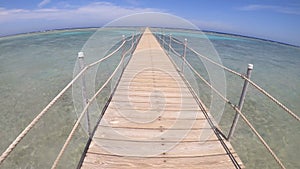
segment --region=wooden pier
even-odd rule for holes
[[[189,89],[185,81],[161,47],[151,31],[147,28],[143,34],[137,47],[130,61],[125,69],[117,88],[107,109],[94,135],[81,167],[85,169],[108,168],[202,168],[213,169],[243,168],[242,164],[229,142],[216,135],[203,113],[204,110],[199,105]]]

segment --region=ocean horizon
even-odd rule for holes
[[[0,38],[0,94],[0,111],[0,154],[4,151],[11,142],[19,133],[72,78],[78,52],[82,50],[87,41],[99,28],[76,28],[58,29],[4,36]],[[299,116],[300,108],[299,102],[300,98],[300,46],[253,37],[212,31],[203,31],[205,35],[210,41],[217,52],[224,66],[228,67],[240,73],[245,73],[248,64],[254,64],[254,69],[251,79],[292,110]],[[9,157],[0,168],[49,168],[56,156],[77,117],[72,100],[72,93],[70,90],[55,107],[48,113],[42,119]],[[298,158],[300,154],[298,143],[300,139],[300,127],[298,122],[289,116],[285,112],[250,85],[243,111],[260,133],[283,162],[287,168],[298,169],[300,165]],[[276,163],[241,119],[240,119],[234,136],[231,143],[241,159],[247,168],[279,168]],[[64,156],[62,166],[69,168],[76,168],[77,163],[81,156],[87,137],[82,129],[79,129],[70,147]],[[107,40],[108,44],[102,44],[104,49],[99,56],[101,58],[121,41],[121,35],[125,34],[128,38],[135,30],[131,27],[114,27],[113,30],[109,28],[100,32],[103,40]],[[240,95],[243,80],[226,72],[227,95],[236,105]],[[163,29],[165,33],[180,39],[188,38],[189,43],[204,38],[197,30],[177,29]],[[105,79],[114,68],[116,60],[112,59],[99,66],[96,83],[101,85],[101,80]],[[228,106],[225,110],[219,124],[226,134],[229,129],[235,112]],[[203,93],[203,102],[209,106],[210,93],[205,92],[206,88],[199,82],[199,91]],[[102,98],[97,99],[100,105],[104,104],[107,98],[108,93],[103,93]],[[193,55],[188,55],[187,60],[198,61]],[[205,72],[205,68],[198,66],[197,70]],[[181,53],[183,49],[179,47],[175,50]],[[198,50],[202,49],[200,45]]]
[[[104,27],[100,27],[94,26],[96,27],[91,26],[89,27],[71,27],[59,28],[40,30],[32,31],[19,33],[3,35],[0,36],[0,38],[5,37],[19,36],[26,35],[34,34],[39,33],[46,33],[55,31],[72,30],[91,29],[100,29]],[[244,34],[240,34],[225,32],[216,31],[203,29],[204,30],[198,29],[185,29],[188,30],[193,30],[200,31],[208,33],[215,33],[227,35],[237,36],[242,37],[255,39],[259,40],[272,42],[280,44],[285,45],[296,47],[300,47],[300,45],[293,44],[280,41],[263,38],[248,35]],[[123,27],[124,29],[124,26],[108,26],[118,28]],[[178,28],[173,28],[165,27],[165,29],[176,29]],[[143,26],[136,26],[139,27],[143,28]],[[133,28],[130,26],[128,26],[128,28]],[[156,28],[155,26],[154,28]]]

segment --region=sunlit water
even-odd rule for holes
[[[4,151],[10,143],[19,133],[72,78],[74,66],[77,58],[77,54],[88,39],[95,31],[95,29],[57,31],[44,33],[4,37],[0,39],[0,119],[0,154]],[[254,64],[252,79],[292,110],[299,115],[300,105],[300,48],[250,38],[214,33],[206,33],[217,51],[224,65],[242,73],[246,71],[248,62]],[[64,142],[76,119],[70,90],[65,96],[50,110],[17,147],[0,168],[49,168],[52,164]],[[300,133],[299,123],[251,86],[248,92],[243,111],[249,119],[282,160],[288,168],[300,168],[300,163],[298,159],[300,155],[299,147]],[[237,129],[232,140],[232,144],[247,168],[277,168],[276,164],[266,150],[243,122],[239,120]],[[63,163],[59,164],[61,168],[75,168],[79,160],[87,137],[80,128],[63,158]],[[239,78],[226,73],[227,87],[227,97],[237,105],[243,81]],[[223,115],[220,125],[224,132],[227,134],[235,112],[228,106]],[[179,37],[195,37],[198,33],[185,31],[177,35]],[[204,91],[203,99],[205,103],[209,105],[209,93],[205,93],[203,85],[199,84],[200,88],[199,92]],[[118,36],[125,30],[120,30],[116,33],[107,31],[107,35],[114,34]],[[176,36],[176,30],[172,32]],[[200,66],[197,70],[203,70]],[[193,60],[191,56],[187,59]]]

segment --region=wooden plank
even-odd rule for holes
[[[147,119],[155,117],[155,118],[174,119],[174,120],[179,119],[193,119],[197,118],[200,119],[204,119],[205,117],[201,110],[183,110],[179,111],[167,110],[162,111],[156,110],[148,110],[147,113],[142,111],[131,110],[127,110],[121,109],[123,110],[109,108],[105,113],[105,117],[117,117],[115,118],[121,117],[131,119]]]
[[[229,150],[241,165],[243,165],[228,141],[219,139],[215,134],[204,115],[201,109],[193,97],[185,83],[150,31],[146,29],[134,53],[121,78],[120,82],[104,115],[94,135],[83,163],[82,168],[113,168],[208,168],[235,168],[221,142],[222,140],[226,145]]]
[[[88,153],[87,156],[87,160],[83,163],[83,168],[95,169],[99,169],[103,168],[108,169],[122,168],[123,169],[140,169],[167,168],[171,169],[172,168],[189,169],[193,168],[210,169],[236,169],[231,165],[231,161],[227,155],[222,154],[213,156],[207,156],[184,158],[146,158],[130,157],[110,156],[106,156],[95,154]]]
[[[191,104],[196,103],[195,99],[192,97],[188,97],[170,96],[158,96],[140,95],[130,95],[132,96],[124,95],[113,95],[115,96],[111,99],[114,100],[122,101],[139,102],[148,102],[153,101],[149,99],[153,98],[158,100],[152,100],[155,101],[162,101],[170,103],[186,104],[191,103]],[[195,105],[195,107],[200,107],[197,105]]]
[[[191,100],[187,98],[183,100],[184,99],[169,97],[165,98],[153,97],[147,97],[125,96],[117,96],[119,97],[115,97],[112,101],[112,106],[110,107],[115,108],[116,106],[114,105],[120,105],[118,106],[119,108],[121,104],[122,105],[125,107],[128,107],[132,105],[137,105],[141,104],[142,106],[145,102],[148,105],[154,104],[156,105],[160,105],[164,107],[167,107],[172,106],[173,108],[178,106],[183,108],[186,107],[194,107],[196,111],[197,110],[201,110],[192,102],[193,100],[189,101]],[[133,98],[140,98],[140,100],[137,100]],[[169,109],[165,109],[163,110],[167,110]]]
[[[178,72],[173,70],[174,71],[169,70],[168,72],[160,70],[159,71],[155,70],[150,70],[150,71],[146,69],[140,70],[135,69],[129,70],[131,69],[126,69],[126,73],[125,71],[122,77],[128,78],[126,77],[132,77],[137,76],[141,74],[144,76],[142,77],[149,78],[156,78],[154,77],[159,78],[160,76],[164,76],[167,75],[165,74],[170,75],[165,77],[172,78],[170,77],[174,78],[178,78],[181,76],[177,74],[179,73]]]
[[[153,78],[152,79],[148,78],[137,78],[133,77],[135,78],[122,78],[122,82],[140,83],[144,84],[153,83],[151,84],[160,83],[166,83],[179,85],[178,86],[180,89],[180,85],[181,86],[186,84],[180,79],[169,78],[167,79],[163,78],[159,79]]]
[[[163,90],[157,90],[155,89],[151,91],[137,91],[131,90],[131,88],[128,89],[130,90],[124,91],[125,90],[121,91],[121,90],[116,91],[114,95],[120,95],[137,96],[149,96],[156,97],[154,96],[169,97],[185,97],[192,98],[192,95],[190,93],[184,92],[179,90],[171,92],[167,92],[162,89]]]
[[[128,91],[130,89],[131,92],[140,91],[149,91],[147,92],[152,91],[150,92],[156,91],[160,91],[172,93],[175,92],[181,92],[186,93],[190,91],[188,88],[176,88],[160,87],[144,86],[145,87],[137,86],[126,86],[122,85],[124,86],[119,85],[117,88],[116,92],[121,91],[119,92]]]
[[[178,76],[178,72],[172,72],[168,71],[166,75],[166,73],[158,72],[156,73],[146,72],[135,70],[137,71],[133,71],[129,72],[129,71],[125,73],[124,71],[124,75],[123,73],[122,78],[146,78],[150,79],[153,78],[157,78],[155,79],[162,77],[162,76],[166,79],[173,79],[180,80],[181,78],[182,77]],[[127,71],[127,69],[125,70]]]
[[[128,83],[129,85],[128,81],[127,84],[121,83],[120,82],[118,86],[121,86],[123,88],[130,88],[137,89],[135,88],[144,89],[151,88],[158,89],[162,88],[163,89],[171,89],[176,90],[180,89],[178,87],[178,85],[165,85],[149,84],[150,83],[146,84],[136,83],[134,85],[130,85],[129,87]],[[188,87],[186,86],[180,86],[180,88],[185,89],[185,88],[188,89]],[[145,85],[144,86],[144,87],[141,86]]]
[[[191,129],[183,130],[175,130],[177,129],[168,130],[167,133],[163,133],[159,128],[153,129],[149,129],[127,128],[114,128],[108,129],[108,127],[100,126],[99,125],[99,129],[95,134],[95,138],[98,139],[107,139],[122,140],[149,141],[160,141],[164,140],[166,142],[182,141],[183,142],[203,142],[201,143],[208,141],[218,141],[218,138],[216,136],[208,126],[197,130],[189,130]],[[182,135],[185,134],[184,138]]]
[[[153,119],[145,120],[136,120],[136,122],[124,119],[125,118],[116,118],[104,117],[102,121],[103,122],[99,124],[102,126],[119,127],[144,128],[162,128],[162,130],[167,130],[170,128],[186,129],[199,128],[203,128],[206,124],[206,120],[202,119],[197,119],[193,120],[187,119],[181,120],[177,119],[173,120],[174,119],[169,119],[151,120]]]
[[[178,102],[167,102],[167,99],[165,98],[160,99],[156,98],[154,98],[159,100],[155,101],[152,101],[152,97],[147,100],[151,100],[151,101],[145,102],[137,101],[133,100],[130,98],[126,99],[128,100],[113,101],[112,104],[115,108],[123,109],[124,107],[124,110],[132,108],[134,110],[142,110],[146,111],[151,110],[161,110],[162,113],[165,110],[179,110],[177,111],[184,110],[200,110],[200,108],[196,105],[190,102],[184,104],[183,105],[181,100],[178,100]]]
[[[98,139],[100,140],[94,139],[102,144],[99,147],[96,143],[94,146],[90,146],[89,153],[107,155],[114,155],[127,156],[125,155],[136,156],[147,157],[154,156],[158,158],[169,157],[184,157],[205,156],[212,156],[222,154],[226,154],[226,153],[221,144],[217,141],[208,141],[204,143],[194,142],[183,142],[173,143],[164,141],[156,142],[142,141],[138,142],[118,140],[112,140]]]
[[[137,85],[137,86],[146,85],[144,86],[160,87],[175,87],[177,88],[186,87],[184,83],[178,83],[175,81],[167,83],[156,83],[152,81],[146,81],[143,83],[138,82],[134,81],[122,81],[118,84],[122,85],[129,86],[129,87]]]

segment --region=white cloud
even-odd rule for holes
[[[57,6],[49,8],[25,9],[10,9],[0,8],[0,36],[12,34],[28,32],[35,31],[40,31],[49,29],[53,29],[71,27],[93,27],[102,26],[104,24],[121,17],[137,13],[150,12],[164,12],[162,9],[146,8],[124,7],[107,2],[96,2],[81,6],[73,6],[66,4],[60,5],[58,2]]]
[[[0,23],[11,22],[15,22],[21,20],[26,20],[29,22],[33,19],[50,20],[65,21],[74,22],[82,20],[88,20],[98,22],[109,21],[125,15],[128,15],[136,13],[147,12],[158,12],[162,10],[150,8],[135,8],[123,7],[106,2],[97,2],[93,3],[81,7],[73,8],[47,8],[30,10],[20,9],[8,9],[0,8]]]
[[[193,28],[187,22],[183,21],[180,18],[164,16],[166,17],[156,16],[154,14],[148,15],[144,15],[140,18],[130,17],[134,20],[129,21],[123,18],[121,22],[120,20],[114,22],[115,19],[125,16],[138,13],[157,12],[167,12],[161,9],[129,7],[125,7],[106,2],[95,2],[83,6],[77,7],[66,4],[55,4],[59,6],[48,8],[40,8],[32,10],[22,9],[8,9],[0,8],[0,24],[3,25],[0,29],[0,34],[11,34],[16,32],[5,32],[5,30],[11,31],[9,26],[17,24],[19,25],[13,29],[19,29],[18,33],[26,31],[36,31],[48,29],[70,27],[78,27],[101,26],[112,21],[112,25],[116,25],[121,24],[131,26],[130,24],[151,24],[156,26],[177,27],[186,27]],[[193,23],[202,29],[225,30],[230,30],[231,26],[222,22],[214,21],[202,21],[194,20]],[[23,27],[27,27],[28,30],[24,30]],[[29,30],[31,26],[34,29]]]
[[[41,1],[38,5],[39,8],[41,8],[50,3],[52,1],[50,0],[45,0]]]
[[[246,11],[253,11],[264,10],[271,11],[279,13],[288,14],[296,15],[300,15],[300,8],[285,6],[268,5],[263,5],[255,4],[251,4],[253,5],[249,5],[238,8],[239,10]]]

